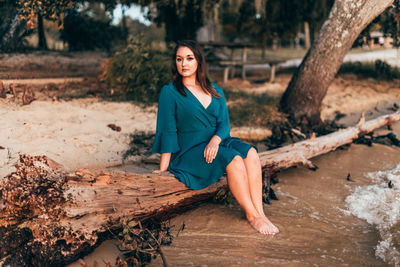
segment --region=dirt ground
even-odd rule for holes
[[[65,52],[47,51],[49,52],[35,51],[37,52],[26,53],[4,54],[0,54],[0,79],[22,79],[41,78],[80,77],[95,76],[102,72],[102,64],[107,55],[102,52]]]

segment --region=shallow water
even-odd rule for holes
[[[280,200],[272,202],[272,205],[265,205],[266,214],[279,228],[281,233],[275,236],[264,236],[254,231],[246,221],[242,210],[234,203],[231,207],[215,204],[206,204],[171,220],[171,225],[175,226],[172,231],[175,235],[184,222],[185,228],[173,241],[172,245],[162,247],[169,266],[254,266],[258,265],[287,266],[386,266],[385,261],[375,255],[376,246],[381,240],[379,230],[365,220],[350,214],[345,200],[357,187],[370,185],[374,182],[364,174],[394,168],[400,160],[400,148],[377,145],[370,147],[359,145],[351,145],[348,149],[335,151],[317,158],[313,161],[319,168],[316,172],[300,167],[288,169],[279,174],[280,183],[273,186]],[[105,259],[113,263],[118,253],[110,240],[84,260],[91,265],[95,258],[101,264]],[[157,257],[149,266],[162,266],[161,258]],[[354,182],[345,180],[349,172]],[[394,225],[396,230],[400,225]],[[399,236],[392,238],[399,240]]]
[[[400,164],[393,169],[382,171],[367,173],[365,176],[373,181],[374,185],[360,186],[356,187],[354,193],[347,197],[346,200],[350,212],[360,218],[364,219],[369,223],[375,225],[378,230],[380,236],[380,240],[376,247],[375,255],[388,263],[396,266],[400,266]]]
[[[180,226],[184,221],[186,227],[174,241],[172,246],[163,248],[169,264],[173,266],[250,266],[254,265],[297,266],[381,266],[386,264],[375,256],[375,248],[379,241],[379,235],[374,226],[348,213],[345,198],[358,186],[370,184],[370,179],[364,173],[390,168],[400,162],[400,149],[378,145],[371,147],[352,145],[349,149],[337,151],[320,157],[314,161],[320,168],[314,172],[301,167],[290,169],[279,174],[280,183],[275,186],[279,200],[265,206],[266,215],[280,228],[281,233],[273,237],[257,234],[246,222],[242,211],[236,207],[232,208],[209,204],[171,220],[173,224]],[[150,266],[158,266],[162,263],[158,258]],[[349,172],[354,182],[345,180]]]

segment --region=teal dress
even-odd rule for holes
[[[245,159],[249,150],[252,146],[243,142],[239,139],[230,136],[229,116],[223,91],[219,86],[213,83],[214,89],[222,96],[219,98],[212,97],[212,101],[206,109],[193,94],[185,87],[186,97],[181,95],[172,83],[170,83],[162,88],[159,99],[157,118],[157,125],[156,134],[152,150],[153,153],[172,153],[170,163],[168,169],[176,178],[190,188],[195,190],[202,189],[218,181],[224,174],[227,166],[237,154]],[[218,136],[222,139],[216,157],[211,163],[207,163],[204,157],[204,151],[206,146],[214,135]]]

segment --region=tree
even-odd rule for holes
[[[7,0],[0,0],[0,52],[10,52],[20,48],[23,44],[22,40],[26,35],[30,34],[30,31],[26,30],[25,21],[21,21],[18,14],[15,1]]]
[[[88,15],[87,12],[79,12],[75,10],[68,11],[63,21],[63,28],[60,37],[64,42],[67,42],[70,51],[87,50],[93,50],[97,48],[103,49],[109,51],[113,47],[113,41],[124,40],[125,38],[121,28],[117,26],[111,25],[111,20],[98,20]]]
[[[280,105],[280,109],[289,115],[289,118],[298,123],[304,123],[308,122],[311,126],[321,123],[320,114],[320,108],[329,86],[343,61],[344,57],[351,47],[353,43],[363,29],[376,17],[392,4],[394,0],[336,0],[330,12],[329,17],[322,26],[318,39],[314,43],[304,58],[301,64],[293,76],[288,86],[281,99]]]
[[[180,40],[185,39],[195,39],[197,31],[203,24],[203,13],[201,8],[203,0],[185,0],[181,1],[170,0],[166,1],[154,1],[157,9],[157,15],[155,21],[158,25],[165,24],[166,34],[166,40],[167,42]]]
[[[52,21],[59,20],[59,24],[62,25],[61,21],[64,13],[69,10],[77,8],[78,1],[58,0],[18,0],[17,3],[20,18],[26,20],[28,28],[33,29],[35,28],[35,17],[37,20],[38,42],[38,48],[41,49],[46,50],[48,49],[45,35],[43,23],[43,19],[54,20]]]
[[[304,25],[305,43],[306,50],[310,48],[313,37],[317,34],[311,35],[311,33],[316,33],[320,29],[323,22],[327,17],[330,9],[333,3],[333,0],[320,0],[316,1],[312,0],[300,0],[293,3],[293,8],[296,10],[296,14],[298,21]]]
[[[381,26],[381,30],[386,34],[388,34],[392,37],[394,42],[393,44],[396,48],[400,46],[400,0],[395,0],[393,6],[389,8],[386,12],[381,15],[380,18],[379,22]]]

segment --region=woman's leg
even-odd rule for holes
[[[257,151],[253,148],[251,148],[248,153],[246,158],[243,160],[245,166],[248,179],[249,185],[250,196],[252,200],[252,202],[258,213],[265,217],[265,218],[271,225],[270,231],[273,231],[275,233],[279,232],[278,228],[275,227],[267,218],[264,213],[262,199],[262,173],[260,161]]]
[[[228,183],[230,189],[232,193],[240,205],[244,210],[246,214],[246,217],[250,224],[258,231],[263,234],[273,234],[269,221],[264,220],[266,217],[258,212],[252,201],[246,169],[243,159],[239,156],[235,156],[231,162],[226,168]]]

